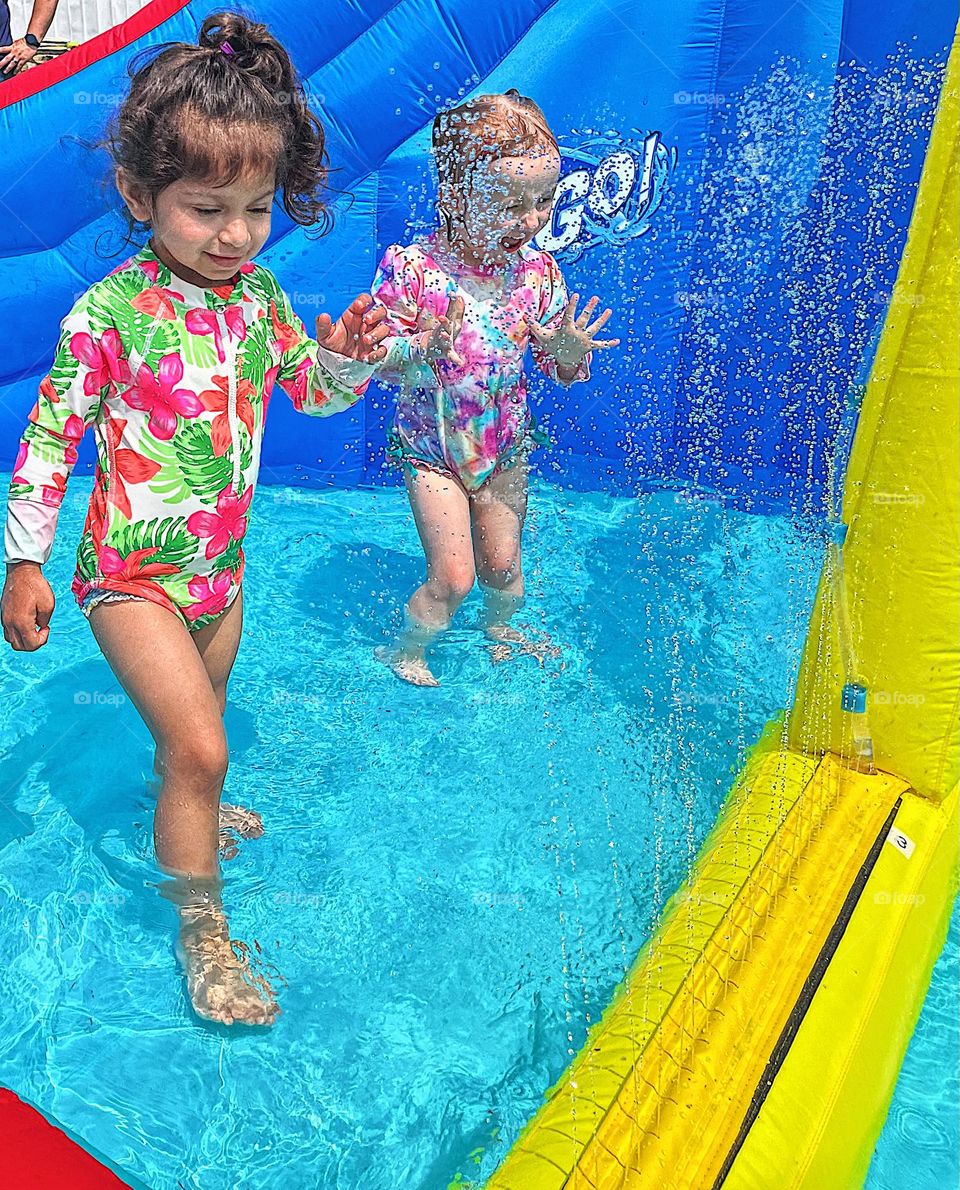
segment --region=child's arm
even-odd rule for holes
[[[379,374],[384,380],[398,382],[414,361],[414,340],[419,330],[420,312],[419,301],[423,288],[423,268],[418,268],[408,249],[392,243],[387,249],[377,269],[371,288],[373,299],[386,312],[385,323],[390,333],[384,343],[386,355],[379,367]]]
[[[4,537],[4,559],[7,566],[7,578],[3,594],[2,618],[5,638],[17,649],[34,649],[46,642],[54,598],[41,570],[50,555],[66,485],[77,459],[77,447],[86,429],[95,420],[121,366],[122,347],[108,312],[94,291],[87,291],[63,320],[52,368],[39,387],[39,394],[20,442],[9,492]]]
[[[589,378],[593,350],[616,346],[620,340],[601,341],[593,339],[595,334],[606,322],[612,313],[608,308],[592,325],[588,324],[599,299],[595,297],[588,302],[580,315],[576,316],[576,304],[579,294],[569,299],[560,269],[551,254],[544,252],[543,256],[545,264],[538,321],[529,323],[532,355],[540,370],[566,387]]]
[[[285,347],[276,380],[288,394],[297,410],[313,415],[324,417],[346,410],[360,400],[383,355],[380,341],[386,333],[379,325],[383,315],[372,310],[369,295],[359,296],[335,323],[325,313],[317,319],[317,339],[309,338],[303,323],[293,310],[288,298],[284,293],[282,310],[274,316],[274,325]]]
[[[425,275],[424,253],[415,247],[404,247],[395,244],[388,247],[375,275],[371,288],[373,300],[384,313],[383,326],[387,329],[383,344],[386,353],[378,367],[378,375],[387,382],[416,381],[418,370],[423,372],[421,379],[432,385],[436,380],[430,365],[443,358],[457,365],[463,364],[454,347],[464,315],[463,299],[457,296],[450,297],[442,277]]]
[[[112,388],[123,351],[118,334],[102,301],[91,290],[82,296],[61,323],[61,332],[51,370],[39,385],[39,394],[21,439],[9,493],[5,538],[5,562],[28,560],[43,564],[50,556],[60,507],[68,480],[77,459],[77,447],[87,427],[95,421],[103,400]]]

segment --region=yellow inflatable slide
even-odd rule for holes
[[[772,724],[750,755],[686,884],[671,898],[660,925],[579,1054],[487,1185],[488,1190],[800,1190],[851,1190],[862,1185],[949,920],[957,883],[960,680],[960,475],[958,471],[958,264],[960,56],[953,46],[899,273],[866,391],[845,480],[843,502],[821,576],[793,706],[781,722]]]

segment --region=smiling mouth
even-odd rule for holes
[[[523,238],[515,239],[509,239],[505,238],[500,241],[501,247],[508,251],[515,251],[521,247],[525,241]]]

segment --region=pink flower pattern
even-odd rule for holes
[[[188,331],[196,335],[212,334],[219,363],[223,363],[226,358],[218,319],[213,311],[204,309],[192,309],[186,313],[185,323]],[[228,305],[222,311],[229,337],[241,340],[245,339],[247,329],[242,309],[235,305]]]
[[[212,580],[207,576],[195,576],[188,584],[188,589],[195,602],[184,607],[182,611],[188,620],[195,623],[202,618],[206,619],[214,617],[224,610],[231,595],[233,584],[233,576],[229,570],[222,570]]]
[[[79,332],[73,335],[70,341],[70,351],[77,360],[86,367],[84,378],[84,392],[88,395],[97,395],[111,382],[121,383],[129,379],[129,368],[123,356],[119,336],[114,329],[110,327],[98,341],[86,332]]]
[[[193,390],[174,388],[184,376],[183,358],[176,354],[168,354],[160,360],[156,376],[146,363],[140,365],[137,376],[137,384],[123,393],[123,399],[131,408],[149,413],[148,430],[159,439],[167,441],[174,437],[178,415],[187,418],[196,417],[203,409],[203,403]]]
[[[229,486],[219,493],[215,512],[196,512],[187,519],[187,529],[199,538],[210,538],[205,551],[207,559],[223,554],[232,539],[238,541],[244,536],[247,526],[247,514],[253,494],[253,487],[248,487],[242,496],[238,496]]]
[[[19,446],[18,452],[14,468],[12,482],[14,484],[24,484],[30,482],[22,475],[18,474],[22,465],[26,460],[28,456],[28,444],[22,441]]]

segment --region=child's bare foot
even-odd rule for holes
[[[488,649],[492,662],[496,664],[509,660],[513,656],[512,645],[528,643],[526,637],[517,630],[505,624],[491,624],[486,627],[486,634],[489,639],[494,642]]]
[[[413,685],[427,687],[438,687],[440,683],[431,672],[423,657],[405,653],[399,649],[393,649],[382,646],[374,650],[376,659],[389,667],[397,677]]]
[[[257,811],[221,802],[219,810],[219,849],[223,858],[227,860],[234,858],[237,854],[240,839],[260,838],[264,832],[262,819]]]
[[[523,644],[528,643],[528,637],[514,627],[508,624],[491,624],[486,627],[486,636],[495,641],[512,644]]]
[[[195,1012],[201,1017],[223,1024],[271,1025],[280,1012],[273,989],[266,979],[252,970],[248,960],[249,949],[244,943],[230,939],[228,923],[220,908],[206,907],[202,909],[181,909],[181,928],[176,951],[187,981],[188,994]]]
[[[519,630],[507,624],[487,625],[486,634],[494,643],[489,650],[492,661],[497,664],[513,657],[512,646],[517,645],[517,655],[529,655],[534,656],[542,668],[547,658],[558,658],[562,656],[560,647],[555,645],[546,633],[540,634],[540,638],[535,640]]]

